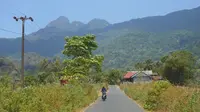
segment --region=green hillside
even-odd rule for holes
[[[200,56],[200,50],[199,52],[200,46],[200,34],[188,31],[174,31],[176,32],[160,33],[155,33],[139,32],[135,32],[127,34],[123,36],[118,37],[109,43],[108,44],[100,43],[100,47],[96,53],[104,54],[105,58],[105,63],[104,61],[105,68],[118,68],[133,67],[133,65],[137,62],[143,61],[147,59],[159,60],[161,56],[163,56],[170,52],[177,50],[185,49],[189,50],[195,54],[196,56]]]
[[[112,24],[108,23],[106,20],[100,19],[94,19],[86,24],[78,21],[70,22],[67,18],[62,16],[57,19],[50,22],[46,27],[39,30],[38,31],[26,36],[25,45],[25,53],[34,52],[42,56],[48,57],[61,56],[61,52],[64,48],[64,37],[69,36],[81,36],[87,34],[92,34],[96,35],[96,39],[100,47],[97,49],[99,50],[94,53],[106,55],[105,56],[104,68],[124,68],[128,66],[131,67],[136,62],[144,60],[151,58],[155,60],[169,52],[182,49],[187,49],[192,52],[199,57],[200,51],[198,50],[200,47],[200,34],[195,32],[200,32],[200,7],[192,9],[188,10],[183,10],[175,12],[170,13],[164,16],[157,16],[134,19],[120,23]],[[0,38],[0,56],[12,56],[16,57],[21,51],[21,39],[19,38],[14,39]]]

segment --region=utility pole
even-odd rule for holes
[[[33,18],[31,17],[27,18],[26,16],[18,18],[14,16],[13,18],[17,21],[20,20],[22,21],[22,43],[21,56],[21,83],[22,89],[24,86],[24,25],[26,20],[30,20],[33,21]]]

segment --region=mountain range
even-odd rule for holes
[[[161,56],[169,52],[176,50],[183,49],[187,49],[193,52],[195,55],[200,56],[200,51],[198,50],[200,47],[200,34],[198,33],[200,30],[200,7],[197,8],[173,12],[163,16],[156,16],[134,19],[127,21],[119,23],[111,24],[105,20],[101,19],[94,19],[85,24],[79,21],[70,22],[68,18],[61,16],[57,19],[50,22],[46,27],[39,30],[30,34],[25,37],[25,52],[34,52],[43,56],[51,57],[56,55],[60,55],[62,50],[64,49],[64,37],[69,36],[77,36],[88,34],[95,34],[97,38],[96,39],[99,45],[98,49],[95,53],[105,55],[104,67],[123,68],[128,66],[132,66],[135,62],[151,58],[156,60]],[[15,57],[20,54],[21,46],[21,38],[12,39],[4,38],[0,38],[0,56],[11,56]]]

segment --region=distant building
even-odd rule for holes
[[[129,71],[124,75],[123,80],[123,82],[130,82],[134,83],[145,82],[149,82],[159,80],[163,79],[160,77],[162,76],[159,76],[155,74],[154,75],[152,71]]]

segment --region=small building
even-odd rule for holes
[[[134,83],[145,82],[149,82],[153,81],[153,78],[150,76],[153,74],[152,71],[129,71],[124,75],[123,82],[130,82]]]
[[[154,74],[152,75],[151,76],[153,81],[163,80],[162,76],[160,76],[156,74],[157,75]]]

